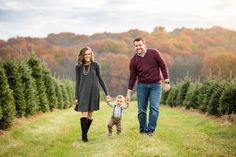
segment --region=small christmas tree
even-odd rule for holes
[[[0,106],[1,110],[0,123],[0,129],[5,129],[9,128],[12,124],[13,119],[15,114],[15,105],[12,91],[9,87],[7,78],[2,65],[1,60],[0,62]]]
[[[57,105],[58,101],[56,95],[55,86],[53,82],[53,79],[49,71],[46,67],[43,68],[44,76],[44,81],[46,89],[46,94],[48,99],[49,107],[50,111],[54,111],[53,110]]]
[[[235,81],[231,81],[231,83],[223,92],[220,98],[220,104],[219,108],[221,113],[224,114],[233,114],[231,113],[235,114],[236,112],[236,85]]]
[[[176,100],[176,102],[178,105],[182,105],[184,101],[189,87],[191,80],[188,76],[187,76],[181,84],[179,90]]]
[[[46,92],[46,88],[44,83],[43,76],[44,76],[42,66],[43,66],[40,60],[33,54],[32,54],[29,59],[27,63],[30,68],[31,68],[32,74],[31,74],[35,81],[37,88],[39,100],[39,103],[40,111],[45,112],[49,111],[48,98],[47,100]]]
[[[62,89],[61,89],[59,80],[53,79],[54,84],[56,93],[56,96],[58,101],[57,108],[59,109],[63,109],[64,107],[63,97],[62,93]]]
[[[70,105],[68,94],[66,87],[66,86],[63,81],[60,86],[61,86],[63,98],[64,106],[65,109],[69,107],[70,106],[69,103]]]
[[[13,94],[13,96],[15,101],[16,111],[16,115],[17,117],[21,117],[25,115],[26,104],[23,90],[23,86],[21,80],[20,75],[18,71],[17,65],[16,65],[15,61],[8,59],[4,61],[3,65],[6,75],[8,79],[8,83],[11,90],[12,88]]]
[[[208,104],[207,109],[208,114],[218,116],[222,115],[221,114],[221,113],[219,109],[220,103],[220,98],[222,94],[227,87],[228,85],[225,81],[221,80],[220,79],[214,87],[213,86],[214,90],[213,88],[213,93]]]
[[[26,116],[28,116],[33,115],[37,113],[39,109],[39,101],[37,95],[37,88],[35,83],[34,80],[31,75],[31,71],[29,67],[27,66],[25,61],[23,60],[19,61],[18,70],[20,74],[21,81],[23,86],[23,90],[26,104],[25,115]]]

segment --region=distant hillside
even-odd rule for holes
[[[7,41],[0,40],[0,57],[4,59],[6,57],[17,57],[20,55],[27,56],[32,52],[36,52],[38,56],[44,60],[55,75],[59,77],[66,77],[74,79],[74,72],[77,54],[80,48],[87,45],[93,48],[95,55],[95,59],[101,63],[103,75],[108,86],[108,87],[114,94],[124,92],[126,91],[127,85],[129,58],[134,54],[132,40],[136,37],[143,37],[146,41],[147,46],[159,49],[162,53],[168,65],[170,72],[171,80],[175,81],[184,77],[188,73],[195,78],[208,76],[209,74],[214,75],[218,75],[225,78],[232,74],[236,74],[236,32],[231,30],[220,27],[214,27],[207,29],[195,28],[197,29],[177,28],[171,32],[167,32],[164,27],[155,27],[151,33],[135,29],[132,29],[127,32],[119,33],[97,33],[90,36],[64,32],[57,34],[50,34],[45,38],[23,37],[12,38]],[[118,84],[121,89],[116,89]]]

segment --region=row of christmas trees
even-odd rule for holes
[[[236,79],[232,78],[227,80],[216,77],[210,77],[202,82],[198,81],[194,82],[190,77],[186,77],[184,80],[177,83],[171,86],[171,90],[168,92],[163,92],[163,95],[161,101],[162,104],[167,104],[172,107],[179,106],[177,105],[183,106],[187,109],[193,108],[195,109],[199,109],[204,112],[206,112],[210,115],[219,116],[231,114],[236,114]]]
[[[60,80],[53,77],[46,65],[38,58],[33,53],[30,57],[26,58],[19,58],[16,60],[7,59],[3,60],[0,60],[0,129],[5,129],[10,128],[15,117],[26,117],[31,116],[39,112],[45,112],[52,111],[56,108],[61,109],[65,109],[71,107],[73,103],[74,99],[74,83],[69,80]]]

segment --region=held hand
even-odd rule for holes
[[[130,95],[127,95],[125,101],[126,99],[126,104],[129,104],[130,102]]]
[[[129,104],[130,102],[130,97],[132,93],[132,90],[128,89],[126,99],[126,103]]]
[[[107,102],[111,101],[111,97],[108,95],[107,97],[106,95],[106,100]]]
[[[170,84],[164,84],[164,91],[166,92],[170,90]]]
[[[75,102],[74,102],[76,106],[78,103],[78,99],[75,99]]]

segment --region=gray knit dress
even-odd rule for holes
[[[92,62],[89,68],[89,65],[76,65],[76,83],[75,96],[78,101],[78,105],[79,104],[75,109],[76,111],[81,112],[89,112],[99,110],[99,95],[100,97],[98,83],[99,82],[107,97],[108,93],[108,92],[105,84],[102,77],[100,69],[100,65],[96,62]]]

